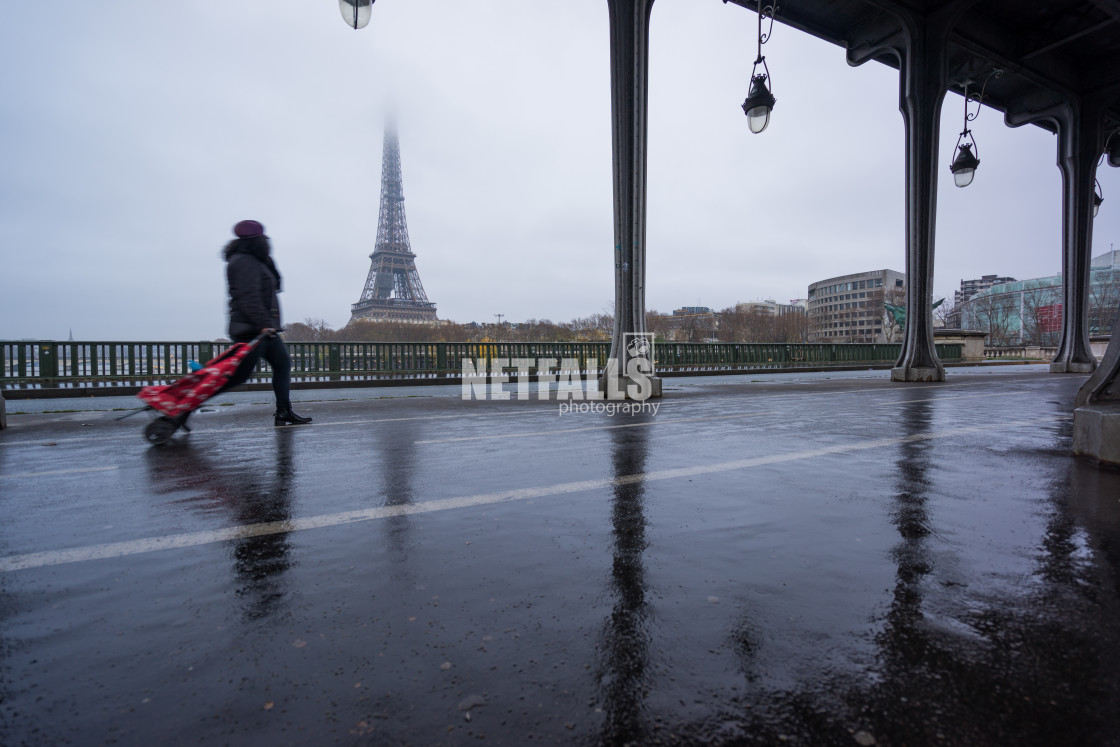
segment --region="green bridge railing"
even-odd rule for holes
[[[582,370],[605,365],[610,346],[609,342],[449,343],[289,342],[293,381],[371,381],[398,379],[453,379],[461,376],[464,361],[485,361],[487,371],[493,359],[578,359]],[[189,372],[190,360],[204,363],[227,349],[231,343],[199,342],[100,342],[0,341],[0,386],[9,389],[128,386],[170,382]],[[666,343],[655,344],[655,363],[658,373],[690,373],[755,371],[763,369],[894,363],[900,353],[900,344]],[[945,361],[961,360],[963,345],[955,343],[936,344],[938,356]],[[262,362],[256,376],[267,376],[268,366]]]

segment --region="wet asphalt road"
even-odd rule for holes
[[[1072,397],[1084,379],[1027,367],[952,370],[946,384],[891,384],[887,373],[670,379],[657,415],[558,414],[556,402],[463,402],[452,388],[347,394],[353,401],[308,401],[296,409],[315,418],[314,426],[274,429],[261,393],[231,395],[192,418],[193,433],[152,449],[141,440],[142,416],[116,423],[109,412],[12,414],[0,438],[0,744],[7,745],[397,745],[529,744],[1120,745],[1120,477],[1070,458]]]

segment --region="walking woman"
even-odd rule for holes
[[[310,423],[313,418],[300,416],[293,411],[290,400],[290,378],[291,362],[284,342],[278,333],[282,328],[277,294],[281,291],[281,277],[271,256],[270,242],[261,223],[254,220],[242,220],[234,226],[235,239],[225,246],[224,254],[227,264],[230,315],[229,334],[234,342],[248,342],[263,334],[263,338],[253,351],[247,356],[222,390],[222,392],[247,381],[262,356],[273,370],[272,385],[276,401],[275,426]]]

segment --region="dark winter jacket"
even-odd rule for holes
[[[235,339],[255,336],[264,328],[281,329],[281,320],[277,294],[281,287],[280,276],[271,258],[267,238],[260,237],[255,239],[238,239],[230,242],[225,249],[229,295],[230,320],[229,335]]]

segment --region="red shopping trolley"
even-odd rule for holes
[[[250,342],[233,344],[220,355],[207,362],[198,370],[188,374],[169,385],[153,385],[144,387],[137,395],[148,407],[144,408],[160,414],[144,428],[144,437],[151,445],[161,445],[166,443],[178,429],[190,430],[185,424],[188,416],[209,399],[220,392],[244,360],[258,345],[264,335],[260,335]]]

